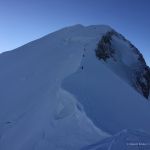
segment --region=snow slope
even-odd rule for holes
[[[142,131],[130,130],[124,130],[109,138],[107,138],[91,145],[89,145],[81,149],[82,150],[149,150],[150,148],[150,135]]]
[[[42,38],[27,44],[12,51],[6,52],[0,55],[0,140],[0,150],[73,150],[77,150],[102,140],[109,137],[113,134],[127,128],[132,129],[142,129],[149,133],[150,120],[149,113],[150,115],[149,103],[139,94],[123,80],[106,67],[103,63],[96,58],[95,49],[99,41],[105,33],[113,29],[105,25],[98,26],[91,26],[85,27],[81,25],[76,25],[74,26],[65,28],[50,34]]]
[[[84,112],[81,112],[77,107],[77,102],[73,96],[60,88],[61,82],[64,78],[76,70],[80,64],[84,42],[78,43],[78,37],[70,41],[72,30],[75,31],[75,35],[81,34],[82,26],[75,26],[72,28],[68,28],[51,34],[43,38],[23,46],[13,51],[7,52],[0,55],[0,121],[0,150],[20,150],[45,149],[43,150],[52,149],[76,149],[88,143],[109,136],[96,128]]]
[[[145,130],[150,133],[150,104],[148,101],[144,100],[143,96],[136,92],[131,86],[121,79],[101,62],[96,58],[94,49],[95,43],[91,42],[86,49],[85,53],[80,66],[77,71],[65,79],[63,83],[63,88],[73,94],[83,106],[87,115],[91,118],[95,125],[111,134],[114,134],[124,129],[141,129]],[[82,68],[83,65],[83,70]]]

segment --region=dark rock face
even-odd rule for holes
[[[109,59],[113,59],[114,61],[118,61],[117,60],[115,57],[116,50],[113,46],[112,48],[113,36],[114,36],[128,43],[129,47],[131,51],[131,53],[134,53],[137,57],[137,65],[135,70],[134,66],[130,66],[130,69],[132,69],[133,79],[131,79],[133,83],[132,84],[133,87],[146,98],[148,99],[148,98],[150,94],[150,68],[147,66],[142,54],[140,52],[134,45],[123,36],[115,31],[113,30],[108,32],[104,35],[103,36],[99,42],[95,51],[96,55],[96,57],[100,60],[104,60],[105,62]]]
[[[141,72],[137,73],[136,80],[136,86],[140,92],[141,90],[142,92],[144,97],[146,97],[148,99],[150,92],[150,71],[148,67],[147,67]]]
[[[99,59],[103,59],[105,61],[109,58],[113,57],[114,51],[111,47],[111,43],[113,32],[107,32],[102,38],[98,44],[97,49],[95,50],[97,58]]]

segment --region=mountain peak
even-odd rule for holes
[[[12,51],[0,54],[0,144],[0,150],[54,150],[80,150],[81,148],[107,138],[116,139],[120,138],[124,141],[121,137],[125,137],[130,133],[129,138],[133,137],[135,140],[142,135],[132,136],[133,132],[127,132],[120,134],[123,129],[137,130],[141,129],[150,134],[150,124],[149,113],[150,115],[149,103],[146,103],[145,98],[133,89],[133,85],[139,85],[135,89],[147,96],[149,76],[148,69],[145,69],[146,65],[142,56],[139,51],[120,35],[112,30],[109,26],[101,25],[88,26],[77,25],[61,29],[35,41],[31,42]],[[137,76],[135,70],[139,72]]]

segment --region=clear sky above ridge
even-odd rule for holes
[[[137,47],[143,54],[148,64],[150,65],[150,0],[0,0],[0,52],[13,49],[47,34],[63,27],[68,26],[75,24],[91,25],[98,24],[107,24],[109,25],[121,33]]]

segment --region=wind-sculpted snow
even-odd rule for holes
[[[113,138],[112,135],[126,128],[133,129],[142,129],[149,133],[150,131],[149,127],[150,125],[149,113],[150,115],[149,103],[140,95],[131,88],[125,81],[121,79],[96,58],[95,50],[99,41],[107,32],[113,30],[108,26],[91,26],[85,27],[81,25],[77,25],[65,28],[50,34],[40,39],[36,40],[12,51],[6,52],[0,55],[0,150],[79,150],[87,145],[91,145],[109,137]]]
[[[91,120],[86,115],[84,111],[82,111],[80,104],[71,94],[61,88],[61,83],[64,78],[77,70],[80,64],[85,45],[105,32],[103,25],[101,31],[95,29],[94,32],[90,30],[85,27],[79,25],[63,29],[40,39],[27,44],[13,51],[7,52],[0,55],[0,129],[0,150],[50,150],[48,149],[57,150],[78,150],[86,144],[108,137],[108,134],[95,127]]]

